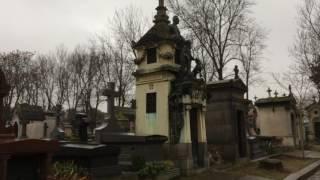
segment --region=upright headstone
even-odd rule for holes
[[[108,99],[107,98],[108,105],[107,103],[108,113],[109,117],[107,118],[105,122],[103,122],[101,126],[97,128],[96,129],[96,136],[99,140],[99,133],[103,133],[101,132],[108,133],[117,133],[122,132],[122,131],[118,123],[118,121],[115,115],[114,105],[115,103],[115,97],[117,97],[121,94],[120,93],[115,91],[115,83],[113,82],[109,82],[108,84],[108,88],[104,90],[103,89],[102,95],[107,97]]]
[[[87,120],[87,115],[83,113],[76,113],[75,117],[78,125],[78,135],[81,143],[82,142],[88,142],[88,128],[89,124]]]
[[[55,126],[53,130],[50,135],[51,138],[57,140],[63,140],[64,138],[64,131],[61,127],[61,122],[62,110],[62,106],[60,105],[56,105],[56,121]]]

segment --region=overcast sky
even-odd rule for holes
[[[96,33],[100,33],[108,29],[108,20],[112,17],[115,10],[126,6],[133,5],[142,9],[145,15],[152,17],[155,13],[154,8],[158,5],[158,0],[0,0],[0,52],[18,49],[31,51],[39,53],[46,53],[55,49],[58,45],[63,44],[70,49],[79,44],[86,44]],[[256,0],[256,5],[253,9],[253,14],[259,23],[269,31],[269,37],[267,43],[267,48],[265,54],[265,60],[263,64],[264,76],[268,81],[256,89],[252,96],[265,97],[267,87],[274,87],[270,77],[270,72],[279,73],[287,69],[292,60],[288,51],[293,42],[296,28],[297,6],[302,0]]]

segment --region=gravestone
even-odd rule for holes
[[[103,96],[107,96],[108,100],[107,98],[108,105],[107,103],[108,113],[109,117],[103,122],[101,126],[95,129],[96,134],[95,132],[97,142],[101,142],[102,136],[108,136],[108,134],[113,134],[123,132],[120,127],[118,123],[118,121],[115,114],[115,110],[114,106],[115,102],[115,97],[117,97],[119,96],[119,92],[116,92],[115,89],[115,83],[113,82],[109,82],[108,84],[108,88],[104,90],[103,90],[102,94]]]
[[[64,131],[61,127],[61,121],[62,111],[62,107],[61,105],[57,105],[55,109],[56,113],[55,111],[56,119],[55,126],[53,130],[50,134],[51,139],[59,140],[63,140],[65,135]]]
[[[234,69],[235,75],[234,79],[222,80],[221,81],[209,82],[207,85],[207,92],[208,96],[207,103],[207,110],[206,119],[207,135],[210,154],[214,154],[216,150],[221,154],[224,160],[234,161],[240,158],[244,158],[248,157],[247,150],[247,127],[246,129],[248,106],[249,102],[244,98],[244,94],[247,90],[247,87],[239,77],[238,75],[239,71],[236,65]]]
[[[121,169],[118,163],[118,157],[120,152],[120,148],[116,146],[105,145],[101,144],[87,143],[75,143],[77,142],[72,143],[68,142],[69,143],[62,143],[58,152],[54,154],[54,161],[59,161],[63,162],[67,161],[71,161],[78,165],[79,167],[84,168],[88,171],[90,178],[94,180],[99,179],[107,179],[111,176],[121,175]]]
[[[81,143],[82,142],[88,142],[88,128],[89,124],[87,120],[87,115],[82,113],[76,113],[75,117],[78,124],[78,135]]]

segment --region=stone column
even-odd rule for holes
[[[198,119],[198,126],[199,130],[198,132],[199,142],[203,143],[204,141],[206,144],[207,140],[206,129],[205,119],[205,115],[206,111],[204,107],[199,110],[198,111],[199,116]]]
[[[4,180],[7,179],[7,164],[8,160],[10,157],[10,155],[2,154],[4,155],[0,155],[0,179]]]
[[[192,109],[191,105],[185,105],[184,112],[183,111],[184,115],[184,125],[181,132],[180,143],[192,143],[191,138],[190,120],[190,110]]]
[[[208,147],[207,142],[206,127],[205,116],[206,112],[206,108],[204,107],[202,107],[202,108],[198,110],[198,132],[199,150],[200,154],[199,155],[200,161],[204,168],[205,167],[209,167]]]
[[[180,143],[177,146],[177,151],[179,158],[179,166],[181,170],[181,173],[186,175],[190,174],[193,167],[192,145],[191,137],[190,120],[190,115],[191,105],[185,105],[184,108],[184,125],[181,131]]]

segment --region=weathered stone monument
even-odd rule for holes
[[[238,75],[239,69],[238,71],[237,65],[234,70],[235,72],[235,78],[233,79],[224,80],[213,82],[209,82],[207,85],[207,91],[208,95],[207,102],[207,110],[206,119],[207,135],[210,154],[214,154],[219,153],[224,160],[234,161],[240,158],[244,158],[248,156],[247,141],[247,134],[246,123],[248,108],[249,101],[244,98],[244,94],[248,89]]]
[[[308,118],[309,119],[308,130],[307,135],[308,133],[308,139],[312,141],[320,142],[320,103],[316,101],[315,96],[314,99],[313,103],[309,105],[306,109]]]
[[[289,87],[289,95],[280,97],[275,90],[275,97],[272,97],[270,88],[268,89],[269,97],[267,98],[258,99],[255,103],[257,107],[258,115],[258,121],[257,123],[259,127],[261,136],[268,136],[280,138],[283,146],[297,146],[299,143],[299,114],[296,105],[296,101],[291,91],[291,87]]]
[[[166,13],[167,9],[164,5],[164,0],[159,0],[159,5],[156,9],[157,13],[155,17],[153,26],[137,43],[133,42],[133,46],[136,51],[138,56],[135,62],[138,68],[134,74],[136,78],[136,135],[140,136],[153,135],[158,135],[167,136],[169,140],[164,146],[170,159],[175,160],[181,169],[183,173],[189,173],[195,168],[208,167],[206,130],[205,119],[206,103],[205,84],[202,78],[198,78],[200,71],[201,62],[191,56],[191,42],[184,39],[181,35],[178,26],[179,21],[178,17],[173,17],[173,24],[170,24],[169,18]],[[196,64],[195,68],[191,70],[191,63],[193,60]]]

